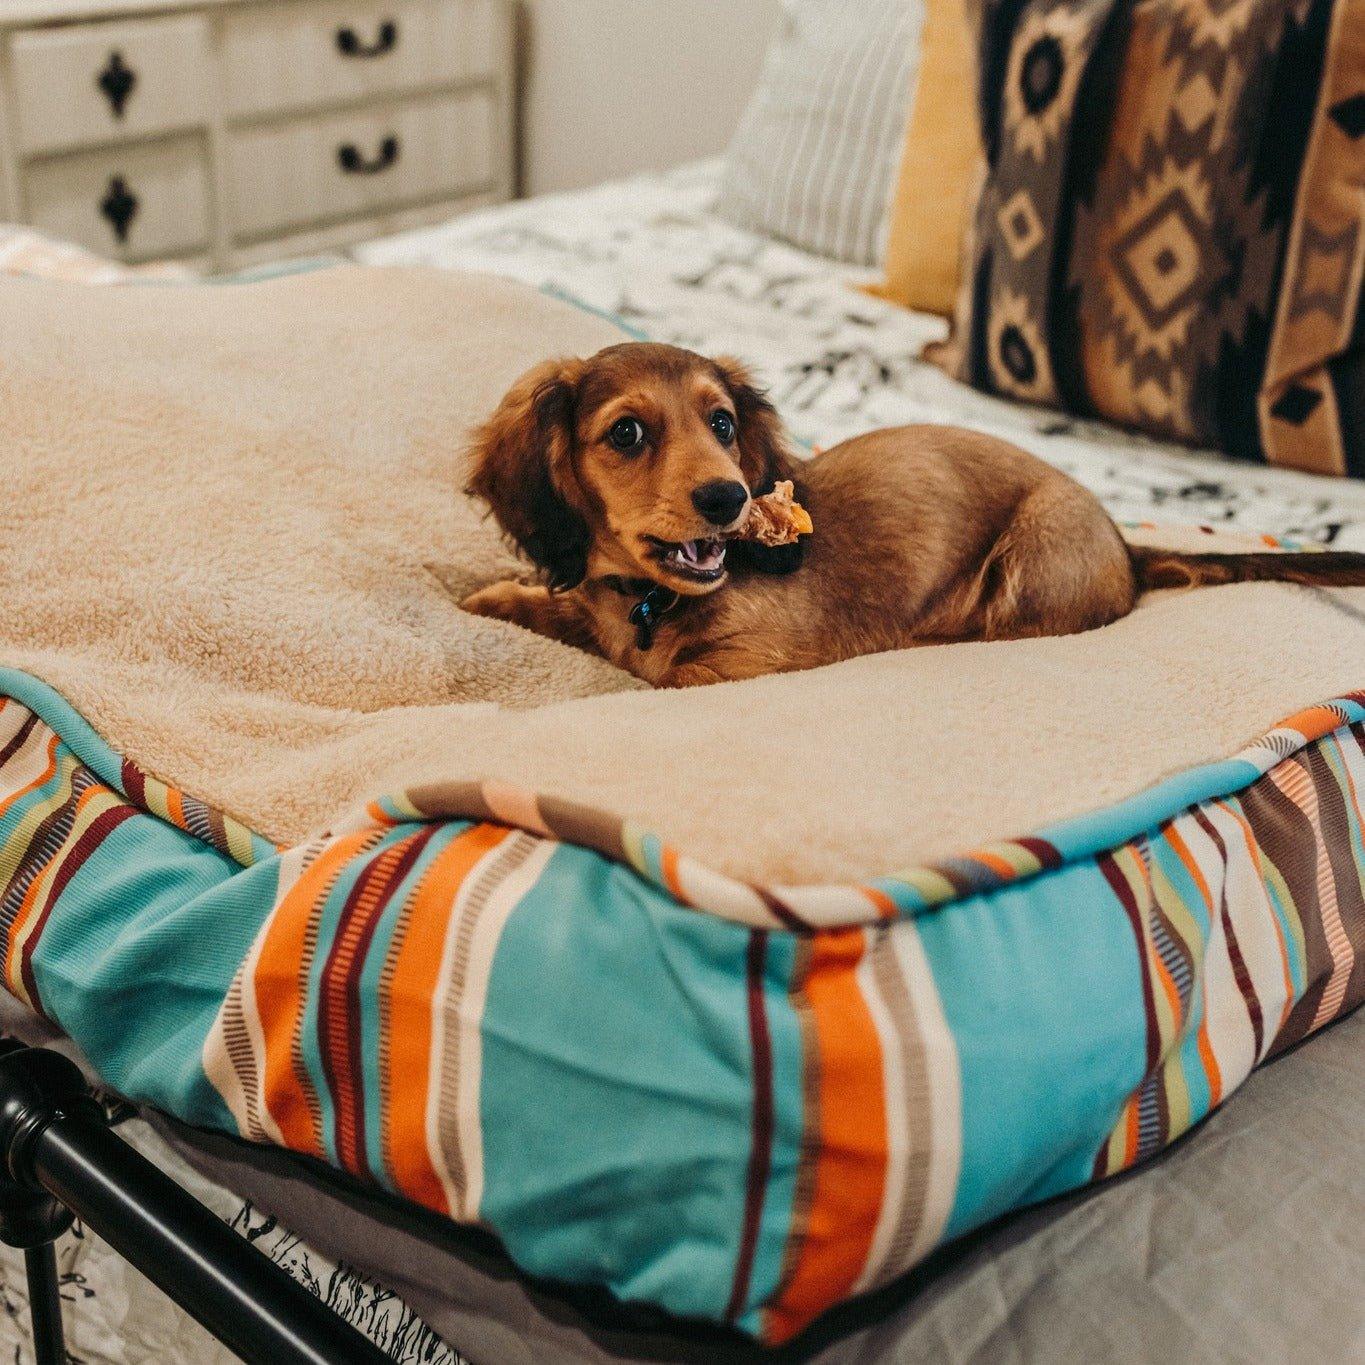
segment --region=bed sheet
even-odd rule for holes
[[[371,242],[351,253],[361,263],[488,271],[556,292],[608,314],[649,337],[713,354],[735,353],[756,367],[800,442],[821,447],[872,428],[927,421],[967,425],[1014,441],[1076,477],[1098,494],[1116,519],[1227,526],[1343,548],[1365,549],[1365,485],[1247,465],[975,392],[918,358],[925,343],[946,335],[945,320],[888,305],[855,287],[870,275],[730,225],[714,213],[721,163],[713,161],[561,195],[547,196],[482,210],[442,225]]]

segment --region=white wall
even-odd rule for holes
[[[780,0],[522,0],[522,189],[528,195],[578,187],[636,171],[658,169],[722,151],[755,84],[765,48],[780,13]]]

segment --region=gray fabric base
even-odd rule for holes
[[[1365,1011],[1255,1074],[1207,1124],[1149,1166],[1097,1188],[1015,1217],[943,1253],[909,1280],[827,1317],[793,1347],[761,1358],[821,1365],[922,1361],[1152,1362],[1302,1359],[1327,1362],[1365,1359]],[[318,1180],[294,1158],[176,1129],[174,1141],[203,1173],[270,1211],[325,1254],[361,1266],[391,1287],[476,1365],[529,1365],[533,1362],[719,1362],[753,1359],[762,1353],[711,1333],[633,1329],[519,1277],[497,1250],[364,1194],[322,1193]]]
[[[827,1316],[791,1348],[765,1354],[733,1338],[669,1323],[645,1331],[609,1305],[581,1303],[569,1292],[527,1282],[489,1239],[392,1200],[342,1186],[336,1178],[288,1154],[186,1129],[158,1115],[148,1115],[176,1151],[208,1181],[276,1218],[315,1250],[393,1291],[473,1365],[713,1363],[754,1360],[812,1365],[907,1365],[916,1361],[1168,1364],[1175,1361],[1365,1360],[1365,1010],[1259,1071],[1198,1130],[1146,1167],[1103,1185],[1013,1217],[942,1252],[908,1280]],[[0,1028],[35,1042],[51,1042],[51,1030],[7,997],[0,998]]]

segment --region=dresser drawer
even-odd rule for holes
[[[199,137],[186,137],[149,145],[67,156],[35,163],[26,171],[23,186],[29,221],[60,238],[73,240],[101,253],[137,261],[192,252],[210,243],[209,180],[205,145]]]
[[[480,189],[492,181],[492,100],[485,90],[377,106],[354,113],[261,126],[229,135],[227,172],[234,237],[241,241],[278,231]]]
[[[296,3],[231,10],[225,15],[223,40],[227,110],[229,118],[247,118],[435,86],[487,75],[505,68],[505,56],[497,50],[502,12],[500,0],[306,0]]]
[[[12,38],[11,61],[19,141],[24,152],[56,151],[87,144],[179,130],[207,124],[212,99],[206,22],[198,16],[176,17],[19,32]]]

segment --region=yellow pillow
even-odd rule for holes
[[[908,308],[952,316],[960,278],[962,240],[974,208],[982,155],[976,107],[977,72],[973,39],[963,0],[927,0],[918,78],[911,109],[887,239],[884,282],[870,291]]]

